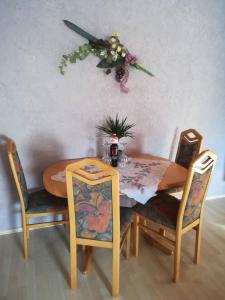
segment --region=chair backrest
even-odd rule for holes
[[[93,240],[98,241],[113,242],[115,236],[120,236],[119,203],[119,178],[118,171],[114,168],[96,159],[82,159],[70,165],[66,169],[67,193],[68,199],[68,203],[70,223],[75,227],[75,232],[76,238]]]
[[[7,146],[8,150],[8,156],[11,168],[16,185],[20,200],[23,213],[25,211],[26,211],[28,203],[28,193],[26,181],[21,163],[19,157],[16,147],[15,142],[9,138]]]
[[[179,210],[177,226],[185,227],[192,223],[197,219],[201,218],[204,204],[204,202],[210,181],[214,167],[215,167],[217,157],[212,151],[206,150],[201,153],[191,165],[189,169],[187,180],[185,185],[183,194]]]
[[[201,148],[202,140],[202,136],[194,129],[189,129],[182,132],[181,132],[175,162],[188,169],[191,163],[199,153]]]

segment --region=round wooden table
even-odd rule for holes
[[[52,180],[52,176],[60,172],[65,171],[66,166],[78,160],[76,159],[71,159],[69,160],[63,160],[55,163],[46,168],[43,175],[43,183],[46,190],[50,193],[56,196],[67,198],[66,183],[61,181]],[[165,190],[171,188],[183,186],[187,177],[187,170],[183,167],[173,162],[170,164],[158,186],[158,191]],[[166,160],[166,159],[159,157],[147,154],[139,154],[131,157],[139,158],[143,158],[151,160],[152,159]]]

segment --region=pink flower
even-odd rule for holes
[[[125,60],[127,64],[132,64],[136,63],[137,59],[137,57],[132,55],[129,53],[127,54],[129,55],[127,55]]]
[[[140,183],[136,182],[132,182],[132,186],[134,186],[139,187],[140,185]]]

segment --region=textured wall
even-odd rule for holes
[[[211,195],[225,194],[225,141],[224,137],[225,113],[225,47],[224,30],[225,0],[219,0],[167,0],[106,1],[100,0],[66,1],[0,0],[0,26],[1,30],[0,51],[0,101],[1,105],[0,130],[0,230],[12,228],[19,226],[19,210],[18,199],[8,164],[5,149],[5,137],[12,137],[16,141],[30,188],[42,183],[42,170],[50,163],[62,158],[96,155],[97,149],[96,126],[109,114],[114,115],[118,112],[123,116],[127,115],[129,120],[136,123],[135,132],[137,136],[136,141],[129,143],[131,148],[168,157],[175,132],[194,127],[204,135],[204,148],[211,148],[219,157],[215,175],[209,193]],[[120,31],[122,41],[155,75],[154,79],[134,70],[130,74],[129,84],[130,94],[121,94],[117,84],[111,75],[107,76],[95,66],[99,59],[91,57],[68,68],[66,75],[62,78],[57,69],[61,55],[71,51],[86,41],[63,25],[62,19],[71,20],[98,37],[104,37]]]

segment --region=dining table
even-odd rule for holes
[[[135,154],[137,155],[130,156],[126,165],[122,168],[118,167],[120,178],[120,192],[135,200],[137,202],[144,204],[157,192],[169,189],[183,186],[187,177],[187,169],[172,161],[161,157],[148,154]],[[65,170],[68,165],[78,161],[79,159],[69,159],[57,161],[46,168],[43,173],[43,183],[46,190],[50,193],[58,197],[67,198],[66,177]]]
[[[129,157],[127,164],[123,167],[117,167],[119,172],[120,180],[121,206],[126,206],[130,207],[134,205],[138,202],[144,204],[153,196],[158,192],[173,188],[182,187],[186,180],[188,171],[180,165],[172,161],[165,158],[148,154],[136,154]],[[82,158],[77,159],[69,159],[57,161],[46,168],[43,173],[43,183],[46,190],[51,194],[67,199],[66,174],[66,167]],[[159,240],[154,239],[154,237],[149,236],[147,232],[145,232],[145,236],[148,242],[150,242],[167,254],[171,254],[174,252],[166,246]],[[86,259],[84,270],[84,273],[87,272],[90,259]],[[88,254],[90,257],[90,249],[88,249]]]

